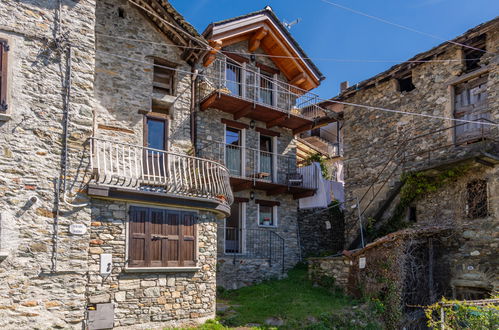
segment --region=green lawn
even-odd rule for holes
[[[337,290],[314,286],[312,282],[308,280],[306,266],[300,266],[288,272],[288,278],[281,280],[272,280],[256,285],[235,290],[225,291],[219,291],[218,302],[230,306],[227,310],[219,315],[218,322],[228,327],[238,327],[253,326],[257,328],[266,328],[273,327],[266,324],[270,318],[282,324],[273,328],[286,329],[330,329],[334,328],[341,329],[379,329],[372,312],[366,304],[361,304],[353,299],[346,296]],[[215,322],[211,322],[200,329],[221,329],[225,328]]]

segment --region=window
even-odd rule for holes
[[[225,151],[225,157],[226,165],[229,170],[230,174],[238,176],[243,174],[242,173],[242,131],[238,129],[230,127],[226,127],[225,138],[225,144],[226,142]]]
[[[273,177],[273,157],[274,159],[273,150],[273,138],[268,136],[262,135],[260,133],[260,142],[259,147],[260,151],[259,158],[260,156],[259,169],[259,177],[272,181]]]
[[[229,91],[233,94],[239,96],[243,95],[242,94],[241,73],[242,73],[241,67],[236,64],[233,62],[228,60],[226,63],[226,86]]]
[[[484,74],[454,86],[454,114],[455,118],[473,121],[480,121],[490,119],[490,110],[487,105],[488,94],[487,89],[488,74]],[[455,130],[456,138],[456,142],[468,142],[485,137],[487,137],[483,135],[488,133],[488,126],[483,125],[476,123],[463,123],[457,125]]]
[[[467,204],[466,206],[468,218],[472,219],[483,218],[488,215],[487,190],[487,182],[484,180],[473,180],[467,184]]]
[[[410,208],[409,206],[409,221],[412,222],[417,222],[417,208],[415,206],[411,206]]]
[[[267,73],[263,71],[261,71],[260,76],[260,102],[261,102],[268,105],[274,105],[274,87],[273,78],[272,74]]]
[[[171,68],[176,66],[164,60],[154,59],[153,82],[153,92],[161,93],[169,95],[174,95],[175,88],[174,84],[175,70]]]
[[[0,112],[7,112],[8,108],[7,97],[7,91],[8,65],[7,61],[8,57],[9,46],[6,40],[0,40]]]
[[[197,230],[195,221],[196,217],[196,213],[183,211],[144,207],[132,206],[129,211],[129,245],[128,249],[129,267],[192,267],[196,266],[197,258]]]
[[[281,204],[275,201],[259,200],[258,199],[254,201],[257,205],[258,211],[258,226],[269,226],[276,227],[277,225],[277,207]]]
[[[463,56],[465,71],[467,73],[475,70],[481,67],[480,66],[479,63],[486,49],[486,36],[487,35],[483,34],[466,42],[467,45],[474,48],[463,47]]]
[[[162,150],[167,150],[167,119],[165,118],[148,116],[146,117],[145,136],[146,146],[150,148]]]
[[[401,92],[409,92],[415,89],[415,87],[412,81],[412,73],[409,73],[409,74],[403,77],[397,79],[400,93]]]

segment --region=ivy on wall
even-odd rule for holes
[[[391,216],[384,224],[376,228],[376,219],[370,218],[368,222],[367,232],[372,239],[380,237],[407,227],[411,224],[405,220],[408,207],[415,201],[430,193],[435,192],[443,186],[458,179],[466,174],[471,165],[465,164],[448,169],[439,171],[437,175],[432,175],[425,172],[406,173],[402,177],[403,185],[400,194],[400,199]]]

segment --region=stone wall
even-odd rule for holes
[[[280,277],[288,270],[301,260],[301,256],[297,218],[297,202],[289,195],[278,195],[270,197],[266,196],[265,192],[255,191],[255,199],[263,199],[279,201],[281,205],[277,207],[277,227],[263,227],[258,225],[257,205],[251,200],[246,203],[246,213],[243,219],[243,225],[247,236],[253,235],[261,241],[255,242],[258,247],[247,244],[246,249],[248,256],[228,254],[224,253],[224,230],[225,224],[223,219],[219,224],[218,237],[218,248],[217,285],[230,289],[237,288],[257,283],[270,278]],[[270,264],[268,258],[268,249],[270,249],[268,231],[272,231],[284,239],[284,268],[281,259],[281,249],[277,246],[272,246],[274,264]],[[236,197],[249,197],[249,191],[236,192]],[[281,241],[272,238],[273,245]]]
[[[90,225],[90,210],[86,208],[74,208],[57,201],[55,194],[56,180],[61,177],[61,157],[63,138],[63,82],[67,77],[66,58],[68,42],[57,44],[54,39],[58,29],[58,2],[46,0],[26,0],[16,1],[6,0],[0,2],[0,37],[9,40],[9,118],[0,118],[0,199],[1,227],[10,229],[1,233],[0,249],[8,253],[7,259],[0,261],[0,284],[4,289],[0,294],[0,328],[25,328],[46,327],[81,328],[85,309],[85,291],[89,233],[79,236],[69,234],[68,228],[71,223]],[[84,144],[92,129],[94,47],[95,1],[91,0],[75,1],[62,1],[61,26],[62,32],[67,33],[73,47],[72,66],[72,91],[69,107],[69,159],[67,200],[76,203],[88,202],[80,190],[88,177],[84,177],[88,162],[88,154]]]
[[[347,242],[351,242],[357,235],[356,214],[357,210],[352,208],[356,197],[360,199],[374,182],[374,191],[381,190],[365,213],[365,219],[373,215],[399,179],[404,166],[395,167],[404,161],[404,151],[407,155],[453,144],[454,131],[450,129],[440,132],[434,131],[455,125],[453,121],[372,110],[350,106],[344,106],[344,125],[343,129],[346,201],[350,200],[347,206],[347,221],[346,228]],[[355,93],[338,97],[343,101],[435,116],[454,118],[453,107],[453,87],[460,78],[464,81],[474,73],[464,73],[461,48],[453,46],[447,46],[432,59],[439,60],[454,60],[450,62],[435,62],[421,63],[411,68],[412,82],[415,87],[411,92],[399,91],[396,75],[388,75],[368,87],[359,88]],[[498,64],[492,60],[490,53],[483,55],[480,64],[488,69],[488,80],[486,88],[488,96],[487,103],[491,112],[490,119],[497,122],[499,118],[498,77]],[[407,158],[408,170],[427,166],[428,160],[441,160],[462,156],[465,149],[473,146],[462,146],[456,149],[451,147]],[[497,29],[492,28],[487,31],[487,51],[495,52],[499,45]],[[361,203],[362,210],[366,209],[373,195],[373,189]],[[403,142],[407,139],[427,133],[432,133],[415,141]],[[383,188],[382,184],[393,170],[394,174]],[[400,146],[400,151],[393,161],[388,162]],[[388,165],[376,182],[376,178],[386,164]]]
[[[128,209],[128,203],[92,199],[92,220],[89,263],[89,268],[93,273],[89,278],[88,289],[88,300],[90,305],[98,303],[114,303],[115,309],[115,326],[141,328],[183,326],[215,317],[216,278],[216,222],[214,214],[209,212],[199,212],[198,223],[199,270],[187,272],[150,273],[146,272],[131,273],[126,271],[126,253],[127,237],[126,228]],[[108,276],[99,274],[101,253],[112,254],[113,264],[112,273]]]
[[[331,210],[327,210],[323,208],[315,208],[311,209],[298,209],[298,219],[300,242],[301,250],[304,257],[332,254],[339,252],[343,249],[344,241],[344,219],[343,214],[336,209]]]
[[[350,269],[352,263],[350,259],[344,256],[337,256],[333,257],[312,258],[308,258],[308,274],[310,279],[315,282],[320,284],[326,282],[325,278],[332,278],[335,285],[346,291],[348,288]]]
[[[96,68],[95,83],[97,104],[96,115],[96,136],[102,138],[143,146],[143,123],[144,117],[143,113],[152,110],[154,57],[165,60],[175,65],[178,70],[174,79],[176,87],[175,95],[171,96],[173,103],[169,110],[169,128],[168,143],[171,151],[186,152],[192,148],[190,140],[191,75],[191,66],[181,59],[181,54],[183,50],[178,48],[148,20],[142,15],[134,5],[125,0],[102,0],[97,3],[96,28]],[[124,12],[124,18],[118,16],[118,8],[122,8]],[[143,42],[139,40],[146,40],[152,42]]]

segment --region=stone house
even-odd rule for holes
[[[311,180],[296,171],[296,142],[294,135],[313,128],[315,118],[323,112],[308,92],[324,78],[269,8],[234,19],[211,24],[201,36],[168,2],[155,0],[84,0],[80,1],[8,0],[0,2],[0,188],[0,281],[6,289],[0,293],[0,327],[7,328],[157,328],[198,323],[215,316],[216,285],[236,287],[281,274],[300,259],[297,225],[297,199],[316,192]],[[271,60],[264,55],[289,54],[294,58]]]
[[[1,85],[0,138],[2,144],[0,155],[0,247],[1,251],[0,280],[4,289],[0,295],[0,328],[59,328],[164,327],[204,321],[215,316],[216,276],[216,219],[228,216],[233,198],[227,168],[220,164],[193,156],[192,130],[190,125],[196,65],[202,54],[203,37],[166,1],[87,0],[81,1],[40,1],[22,0],[0,2]]]
[[[349,249],[363,248],[366,244],[387,234],[407,228],[398,235],[402,253],[407,263],[401,263],[401,293],[416,289],[424,293],[421,297],[409,297],[403,304],[427,304],[442,296],[464,299],[476,299],[488,297],[498,290],[497,267],[499,211],[499,110],[498,95],[499,87],[497,54],[499,47],[499,20],[495,18],[472,29],[452,40],[420,54],[377,75],[344,90],[330,101],[336,107],[341,107],[344,119],[343,130],[346,204],[345,211],[345,238]],[[358,270],[368,276],[376,265],[367,257],[365,270]],[[423,271],[419,275],[420,283],[410,282],[409,275],[418,268]],[[403,113],[386,112],[379,108],[398,110]],[[357,104],[373,107],[372,109],[337,102]],[[368,245],[370,252],[376,254],[376,246]]]
[[[218,227],[218,247],[217,284],[229,288],[235,288],[272,277],[279,277],[300,260],[299,233],[297,223],[297,200],[314,194],[316,189],[314,174],[302,174],[297,171],[297,140],[294,136],[313,128],[316,118],[323,115],[326,110],[316,105],[316,97],[308,91],[318,86],[324,77],[307,56],[276,16],[269,6],[262,10],[238,17],[210,24],[202,34],[218,52],[214,51],[204,57],[199,89],[200,108],[196,115],[196,150],[199,156],[223,162],[229,169],[231,186],[235,196],[235,201],[231,208],[231,215]]]

